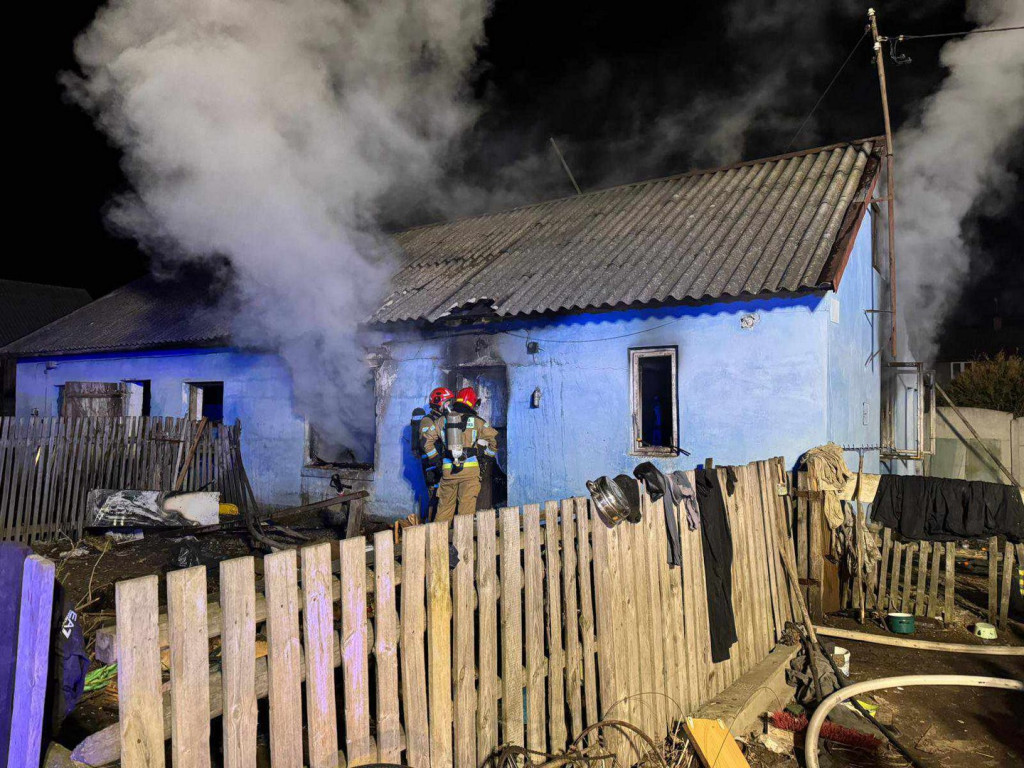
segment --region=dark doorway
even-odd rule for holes
[[[507,461],[507,425],[508,391],[507,368],[503,365],[458,368],[452,372],[452,388],[454,392],[466,387],[472,387],[476,390],[479,400],[477,411],[498,433],[498,452],[497,461],[481,461],[481,489],[476,509],[491,509],[504,505],[507,500],[507,478],[503,468]]]

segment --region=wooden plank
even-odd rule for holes
[[[395,573],[393,537],[391,531],[382,531],[374,534],[375,620],[375,648],[377,704],[376,735],[380,762],[401,763],[402,737],[399,710],[399,690],[398,661],[399,629],[395,597]]]
[[[1010,593],[1013,587],[1014,567],[1014,549],[1012,544],[1008,540],[1004,546],[1002,574],[1003,574],[999,608],[998,626],[1003,627],[1007,626],[1009,602]]]
[[[413,526],[404,531],[402,543],[402,556],[403,576],[401,594],[401,621],[402,637],[401,652],[402,688],[406,736],[406,763],[414,768],[430,768],[430,746],[428,720],[426,663],[424,653],[424,639],[426,624],[424,604],[425,586],[426,526]]]
[[[561,562],[560,553],[560,530],[557,524],[558,508],[556,503],[550,501],[545,503],[545,552],[547,599],[548,683],[548,726],[550,750],[558,753],[567,747],[567,737],[564,713],[564,672],[565,660],[563,647],[562,618]]]
[[[735,739],[722,722],[718,720],[686,718],[685,731],[704,768],[749,768],[749,764],[746,760]]]
[[[889,560],[892,549],[891,529],[887,528],[882,528],[882,540],[880,556],[877,595],[875,603],[877,609],[883,613],[887,611],[888,604],[887,587]]]
[[[577,591],[577,559],[575,543],[575,508],[571,498],[560,502],[563,563],[563,631],[565,640],[566,660],[566,672],[565,676],[566,694],[570,720],[570,738],[574,738],[583,730],[582,679],[582,654],[579,633],[579,615]]]
[[[153,575],[116,583],[115,598],[120,649],[117,676],[120,731],[120,758],[122,768],[162,768],[165,764],[164,754],[163,699],[161,692],[161,671],[160,652],[157,642],[158,578]]]
[[[659,571],[666,559],[667,544],[665,535],[655,536],[654,518],[660,516],[663,526],[663,512],[660,503],[656,504],[644,493],[647,516],[641,519],[637,532],[640,537],[638,541],[644,548],[642,560],[645,581],[641,583],[646,612],[649,617],[649,632],[646,647],[651,673],[651,688],[646,689],[655,695],[646,697],[652,710],[653,721],[651,735],[662,738],[667,732],[669,704],[666,677],[666,662],[664,654],[664,625],[661,600]]]
[[[904,546],[902,542],[893,541],[892,546],[892,554],[889,595],[888,604],[890,611],[900,611],[900,567],[903,554]]]
[[[773,460],[758,462],[758,476],[762,490],[761,497],[763,501],[761,508],[757,513],[756,527],[759,537],[759,547],[764,557],[766,605],[771,626],[768,631],[769,650],[773,648],[781,636],[785,623],[783,603],[786,601],[784,589],[778,582],[778,555],[771,522],[778,513],[780,498],[777,492],[777,483],[774,478],[775,470]]]
[[[914,556],[919,548],[917,543],[909,543],[904,546],[905,558],[903,566],[903,576],[900,609],[903,612],[912,612],[912,607],[911,602],[912,598],[911,594],[912,572]]]
[[[210,744],[208,645],[206,634],[206,570],[203,565],[170,572],[166,576],[168,617],[170,636],[170,681],[172,724],[172,761],[175,768],[207,768],[211,765]]]
[[[721,675],[711,659],[709,617],[702,538],[694,536],[694,566],[692,571],[697,576],[690,580],[694,585],[695,632],[699,650],[697,683],[698,699],[695,706],[700,706],[723,688]]]
[[[483,510],[476,514],[477,541],[478,629],[479,633],[478,652],[477,756],[481,763],[492,755],[499,746],[497,720],[499,691],[498,687],[497,590],[496,514],[494,510]]]
[[[475,567],[474,546],[474,517],[470,515],[456,515],[453,522],[453,544],[458,554],[458,562],[452,574],[454,699],[454,760],[456,768],[477,768],[476,747],[476,726],[475,611],[474,571]]]
[[[254,560],[251,556],[220,562],[220,600],[223,626],[221,638],[222,655],[223,741],[224,768],[248,768],[256,764],[257,703],[255,692],[255,583]]]
[[[653,621],[649,580],[649,559],[647,555],[647,538],[643,518],[639,524],[627,524],[632,556],[628,562],[633,575],[634,601],[636,612],[636,622],[629,628],[634,638],[639,666],[639,686],[633,693],[646,694],[635,700],[642,714],[643,729],[650,734],[658,734],[661,719],[659,704],[662,696],[650,694],[657,692],[659,687],[656,683],[656,660],[654,654],[652,631]],[[642,498],[646,498],[646,493],[641,490]]]
[[[4,540],[13,539],[13,519],[11,499],[15,487],[14,478],[16,449],[14,445],[15,440],[17,419],[3,416],[0,420],[0,532]]]
[[[588,500],[584,498],[574,499],[576,514],[580,602],[580,629],[582,640],[585,716],[584,722],[588,726],[600,720],[597,701],[596,646],[594,631],[595,624],[593,600],[590,536],[591,521]],[[538,622],[542,633],[542,611]],[[542,582],[542,577],[538,574],[538,589]]]
[[[333,658],[334,622],[332,587],[331,543],[324,542],[301,549],[303,642],[306,673],[306,721],[309,768],[338,768],[338,740]],[[357,657],[361,654],[364,687],[366,683],[366,645],[365,568],[364,540],[352,539],[341,544],[341,582],[343,586],[342,618],[344,643],[343,652],[343,672],[345,676],[346,734],[350,739],[359,732],[358,726],[349,727],[350,718],[358,723],[360,714],[365,724],[368,741],[369,714],[368,689],[361,691],[348,685],[349,680],[359,674]],[[359,549],[358,573],[352,573],[350,541]],[[354,644],[363,643],[350,654],[350,637],[355,637]],[[353,764],[354,750],[347,744],[349,764]],[[361,692],[365,694],[361,700],[357,695]]]
[[[664,708],[665,724],[670,733],[674,723],[686,715],[680,703],[682,682],[680,672],[685,666],[677,646],[675,626],[677,616],[681,618],[682,603],[673,603],[670,585],[670,568],[668,562],[668,532],[665,520],[666,508],[671,516],[677,512],[670,498],[666,496],[651,504],[652,544],[653,559],[657,581],[657,610],[662,622],[661,634],[665,704]]]
[[[270,741],[271,761],[275,768],[301,768],[303,761],[302,728],[302,704],[300,678],[299,602],[297,582],[295,550],[284,550],[265,556],[264,561],[264,576],[266,584],[267,617],[266,628],[268,647]]]
[[[945,561],[944,600],[944,610],[943,619],[944,623],[951,623],[954,618],[955,574],[955,542],[946,542]]]
[[[600,718],[604,718],[618,699],[618,684],[616,678],[617,658],[614,627],[615,609],[613,579],[609,556],[609,546],[610,530],[602,523],[596,520],[593,529],[593,548],[594,594],[599,681]]]
[[[503,743],[525,746],[523,713],[522,571],[520,559],[520,513],[518,508],[507,507],[500,510],[501,538],[501,583],[502,705]]]
[[[936,618],[940,616],[942,611],[938,599],[938,587],[940,579],[940,562],[942,553],[944,548],[942,543],[937,542],[932,545],[932,554],[930,568],[930,574],[928,594],[928,608],[927,615],[932,618]]]
[[[820,503],[808,498],[803,501],[807,508],[808,530],[808,578],[815,582],[809,588],[808,607],[812,620],[819,621],[824,617],[823,604],[823,597],[825,573],[824,562],[824,543],[822,535],[823,515]],[[814,490],[815,488],[807,473],[798,473],[801,488]]]
[[[543,753],[547,748],[545,729],[546,714],[545,703],[545,689],[546,659],[544,653],[544,572],[541,548],[540,513],[539,505],[523,505],[524,575],[525,640],[526,668],[526,747]]]
[[[448,522],[436,522],[427,525],[427,616],[428,690],[430,743],[430,763],[433,768],[447,768],[453,764],[453,736],[451,627],[452,613],[449,571]]]
[[[999,546],[998,537],[992,536],[988,541],[988,622],[996,625],[998,612],[998,587],[999,569],[998,565],[999,553]]]
[[[918,565],[918,570],[916,584],[916,592],[914,602],[914,611],[915,615],[925,615],[926,580],[929,567],[930,544],[924,540],[919,543],[920,555]]]
[[[28,555],[22,564],[22,571],[13,682],[13,691],[4,690],[4,696],[10,696],[11,712],[11,728],[7,754],[9,768],[31,768],[40,764],[42,735],[45,710],[55,572],[54,563],[37,555]],[[7,600],[15,599],[15,595],[4,595]]]

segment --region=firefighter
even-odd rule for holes
[[[451,390],[445,387],[438,387],[431,391],[429,398],[430,413],[418,420],[418,435],[417,439],[418,451],[429,496],[428,514],[433,511],[437,498],[438,485],[441,479],[444,444],[443,433],[445,426],[445,415],[450,408],[455,396]]]
[[[481,487],[479,456],[495,457],[497,449],[497,433],[475,410],[478,400],[473,388],[465,388],[459,391],[454,404],[445,417],[442,475],[438,490],[438,507],[435,520],[452,520],[456,514],[474,514]],[[435,447],[438,436],[434,444],[426,443],[431,447]]]

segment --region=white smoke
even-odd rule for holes
[[[334,438],[350,446],[365,445],[374,419],[359,323],[370,314],[385,285],[389,269],[376,224],[382,199],[410,189],[423,196],[438,176],[447,146],[475,117],[464,94],[467,71],[475,62],[489,0],[352,0],[111,0],[76,42],[75,51],[82,74],[65,78],[70,95],[96,117],[98,125],[123,152],[123,165],[134,192],[114,202],[110,222],[139,239],[159,259],[230,258],[240,305],[235,342],[278,351],[292,368],[297,409]]]
[[[909,327],[915,357],[922,360],[933,359],[943,319],[959,296],[970,266],[969,234],[964,223],[976,206],[993,202],[1017,181],[1008,169],[1009,155],[1024,126],[1024,31],[978,33],[946,43],[941,52],[941,63],[950,70],[939,91],[926,100],[916,118],[895,136],[897,196],[896,220],[899,303]],[[967,16],[982,28],[1024,25],[1024,0],[974,0],[968,3]]]

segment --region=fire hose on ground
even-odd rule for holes
[[[808,724],[805,739],[805,756],[807,768],[819,768],[818,755],[818,737],[821,728],[831,710],[840,703],[859,694],[891,687],[961,685],[992,688],[1024,692],[1024,682],[1012,679],[966,675],[907,675],[877,679],[852,684],[840,689],[823,700],[815,710]]]

